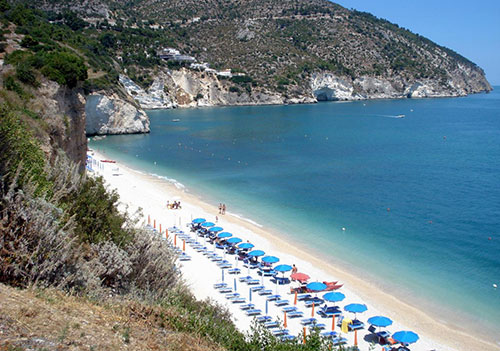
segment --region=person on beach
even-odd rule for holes
[[[170,209],[170,204],[168,200],[166,205],[167,209]]]
[[[292,269],[291,274],[297,273],[298,271],[297,266],[296,268],[295,264],[293,264],[293,268]]]
[[[222,204],[222,214],[225,215],[226,211],[226,204]]]
[[[219,203],[219,208],[218,206],[219,212],[219,214],[222,214],[222,203]]]

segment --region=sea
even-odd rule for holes
[[[227,211],[274,230],[327,262],[336,264],[370,281],[385,291],[421,308],[442,321],[470,327],[500,344],[500,86],[491,92],[456,98],[381,100],[346,102],[328,102],[304,105],[217,107],[147,111],[151,121],[151,134],[109,136],[101,140],[90,140],[90,147],[105,152],[108,156],[139,170],[161,177],[213,204],[226,203]]]

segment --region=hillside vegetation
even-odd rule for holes
[[[387,79],[399,89],[418,80],[431,80],[438,83],[445,89],[453,89],[459,83],[467,93],[492,89],[484,78],[484,72],[472,62],[450,49],[441,46],[417,34],[367,13],[347,9],[326,0],[286,0],[282,1],[260,0],[239,0],[235,1],[217,0],[194,1],[188,0],[135,0],[131,1],[91,0],[76,4],[60,0],[50,1],[37,1],[36,6],[46,11],[50,19],[64,23],[71,12],[84,21],[72,27],[82,34],[77,41],[85,42],[84,47],[101,57],[101,68],[106,69],[105,61],[115,60],[114,70],[125,69],[135,81],[144,86],[150,84],[156,68],[167,64],[156,57],[156,50],[165,47],[174,47],[195,57],[200,62],[209,62],[215,69],[229,68],[236,72],[246,72],[247,78],[234,84],[249,90],[257,86],[286,94],[299,95],[307,92],[311,75],[315,72],[329,72],[343,78],[353,80],[360,77],[375,77]]]

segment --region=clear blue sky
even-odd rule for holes
[[[426,37],[439,44],[452,49],[475,63],[484,69],[487,78],[492,85],[500,85],[500,0],[478,0],[474,1],[456,0],[336,0],[332,1],[349,9],[353,8],[357,10],[369,12],[378,17],[386,19],[401,26]]]

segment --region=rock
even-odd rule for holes
[[[120,98],[115,94],[110,95],[95,93],[88,96],[85,107],[86,117],[86,131],[87,135],[120,134],[149,133],[150,129],[150,125],[149,118],[143,110],[139,109],[129,102]]]
[[[165,82],[163,75],[155,78],[150,88],[146,91],[140,87],[128,77],[124,75],[119,75],[119,81],[124,87],[128,94],[138,102],[143,109],[154,109],[171,108],[176,107],[176,104],[172,103],[171,98],[164,92]]]

